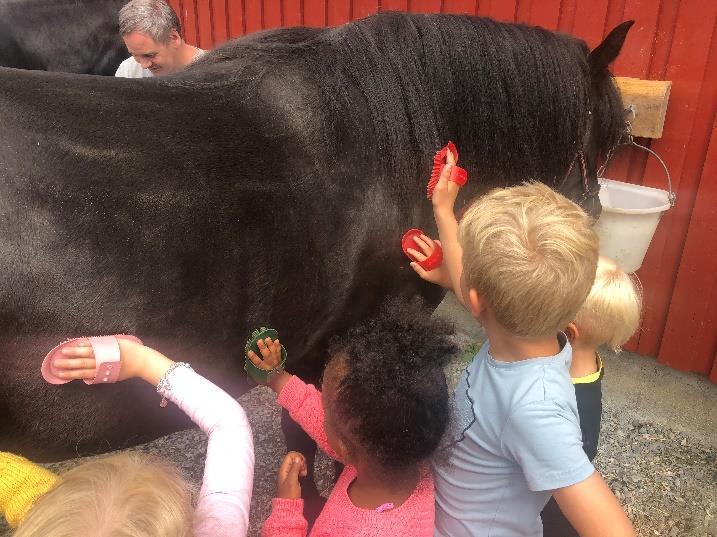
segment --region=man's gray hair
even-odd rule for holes
[[[123,36],[136,31],[145,34],[154,40],[163,43],[167,41],[172,30],[176,30],[181,35],[181,24],[174,10],[163,0],[132,0],[121,8],[119,15],[119,32]]]

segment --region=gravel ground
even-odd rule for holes
[[[640,537],[657,536],[682,536],[717,537],[717,446],[702,443],[686,433],[642,419],[635,419],[632,409],[605,398],[601,442],[596,465],[625,507]],[[248,414],[253,427],[256,450],[255,487],[252,503],[250,536],[258,535],[261,524],[269,514],[270,500],[274,491],[275,474],[285,449],[280,430],[279,410],[270,391],[264,388],[257,388],[239,399]],[[188,479],[196,484],[200,483],[204,456],[205,442],[202,434],[194,429],[165,437],[135,449],[155,453],[172,461],[185,472]],[[446,370],[451,382],[455,382],[465,366],[464,355],[475,348],[475,333],[456,335],[457,342],[463,350]],[[321,491],[328,495],[333,479],[333,464],[321,455],[317,461],[317,480]],[[78,459],[50,466],[58,471],[82,462]],[[0,527],[0,536],[10,535]]]

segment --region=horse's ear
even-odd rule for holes
[[[596,48],[592,50],[589,56],[591,64],[598,69],[605,69],[608,65],[614,61],[619,54],[623,45],[628,32],[634,23],[633,19],[620,24],[611,31],[608,35]]]

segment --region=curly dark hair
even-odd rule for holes
[[[343,376],[338,382],[336,392],[336,413],[356,442],[374,458],[384,468],[403,469],[428,458],[437,448],[449,422],[450,407],[447,383],[443,368],[456,350],[448,337],[453,330],[448,324],[432,319],[423,302],[419,300],[392,299],[383,304],[377,316],[349,330],[344,337],[334,339],[330,344],[331,365],[339,365]]]

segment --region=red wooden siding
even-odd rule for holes
[[[616,75],[673,81],[673,85],[663,137],[658,140],[640,140],[662,155],[672,173],[673,187],[678,194],[678,205],[664,215],[639,275],[644,287],[645,313],[641,329],[628,347],[681,370],[703,373],[717,383],[717,129],[715,121],[717,109],[717,2],[700,0],[169,0],[183,22],[187,41],[208,49],[230,38],[273,27],[299,25],[321,26],[337,25],[384,10],[475,14],[507,21],[530,23],[580,36],[593,48],[616,24],[627,19],[637,20],[613,69]],[[624,149],[610,166],[608,175],[615,179],[664,188],[665,178],[657,162],[642,152]]]

